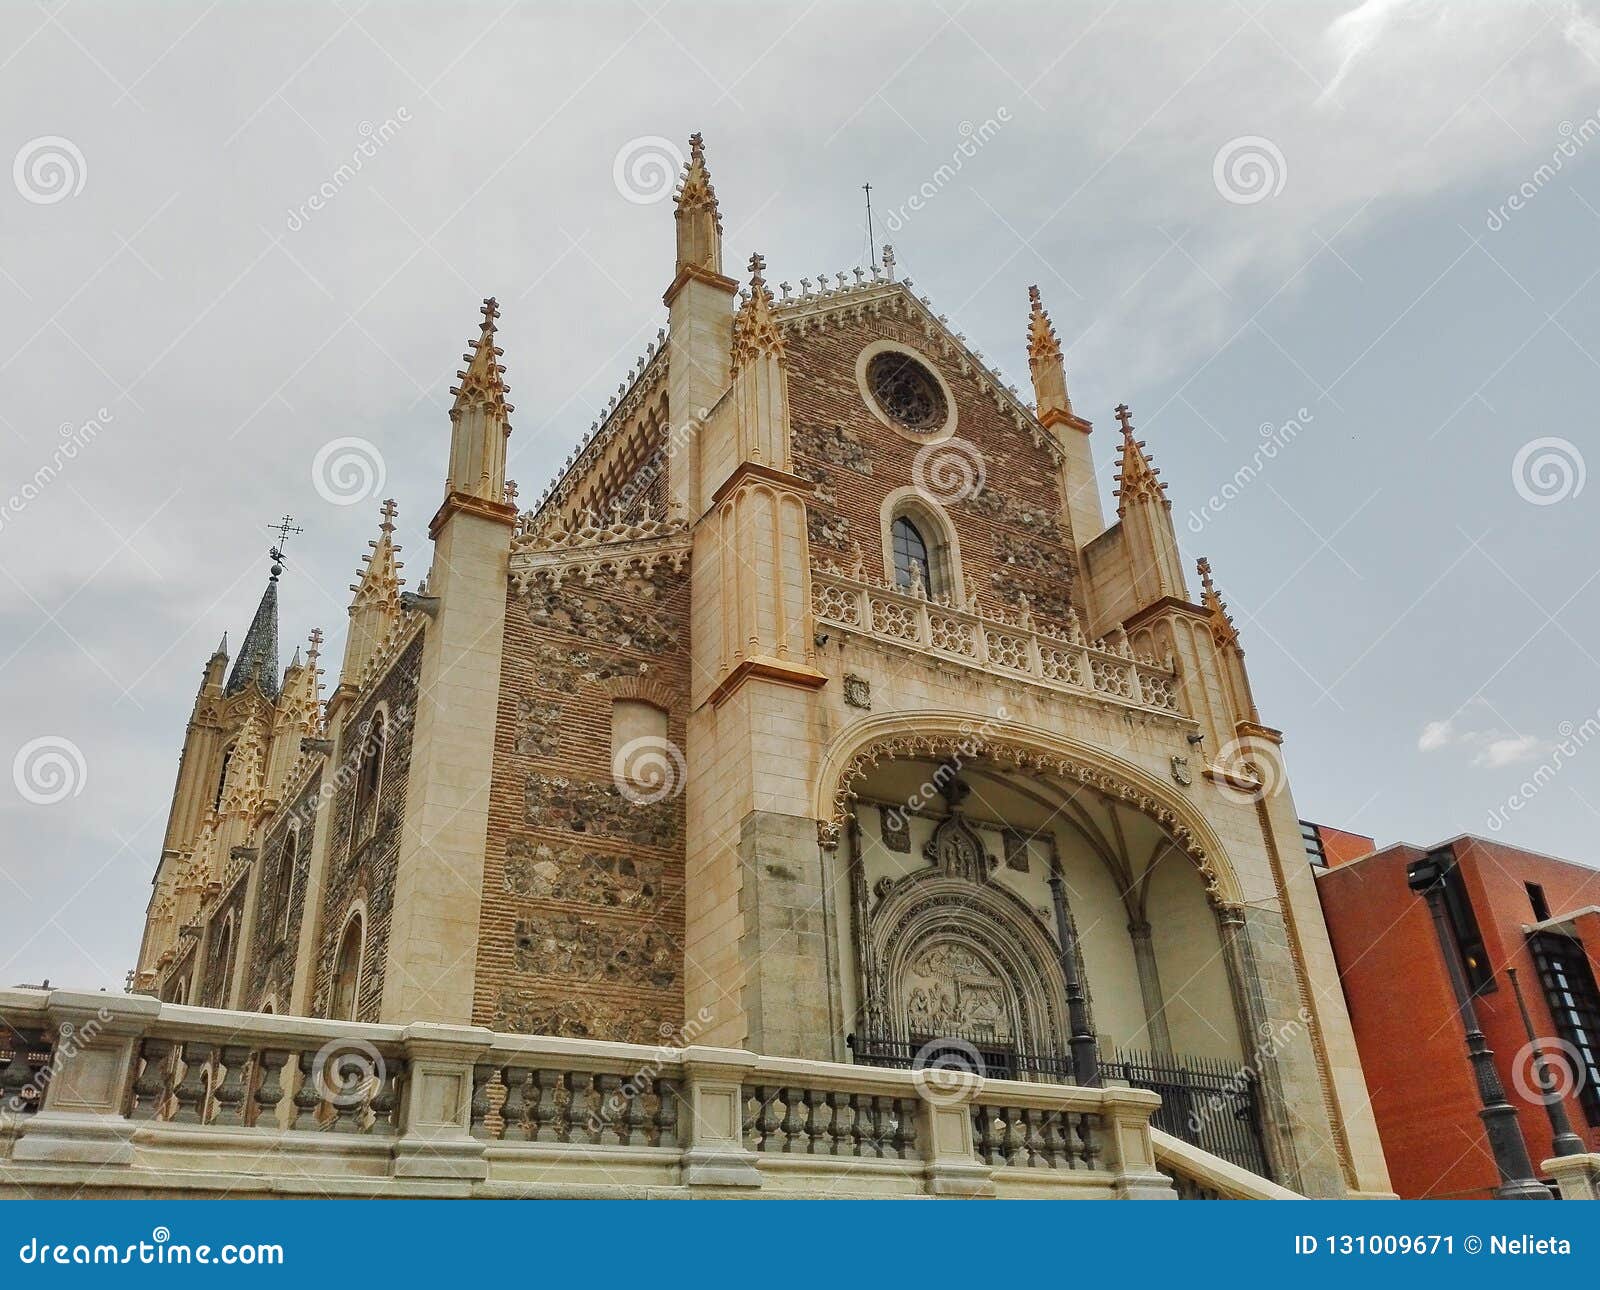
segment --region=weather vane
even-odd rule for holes
[[[293,524],[293,517],[286,513],[278,523],[269,523],[267,527],[278,534],[278,540],[269,553],[274,562],[272,575],[275,579],[282,570],[281,566],[285,559],[283,549],[289,535],[302,533],[304,529]]]

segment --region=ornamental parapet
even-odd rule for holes
[[[694,1044],[676,1031],[657,1046],[518,1035],[444,1024],[379,1025],[170,1005],[145,996],[37,990],[0,990],[0,1195],[590,1196],[697,1195],[804,1196],[973,1195],[1172,1199],[1173,1173],[1160,1169],[1150,1121],[1161,1100],[1150,1091],[988,1080],[963,1072],[901,1070],[779,1058]],[[1229,1174],[1225,1163],[1187,1147],[1176,1157],[1198,1185]]]
[[[1183,718],[1175,666],[1135,655],[1127,646],[1088,641],[1075,620],[1067,632],[1036,621],[1025,607],[1015,615],[956,604],[833,567],[819,567],[812,574],[813,612],[819,622],[865,635],[898,647],[925,652],[950,661],[1101,702]]]

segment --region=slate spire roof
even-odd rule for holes
[[[242,693],[254,679],[263,694],[270,699],[276,698],[279,691],[278,644],[278,611],[277,584],[283,566],[275,561],[272,566],[268,583],[239,651],[224,689],[226,695]]]

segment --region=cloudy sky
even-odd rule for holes
[[[48,0],[12,8],[0,34],[0,160],[14,159],[0,219],[0,755],[0,980],[118,986],[133,961],[186,717],[204,661],[225,629],[238,641],[265,581],[268,522],[289,511],[301,525],[282,586],[284,654],[320,624],[336,670],[347,596],[382,496],[396,496],[411,576],[426,568],[425,524],[442,490],[450,382],[485,295],[497,294],[516,415],[510,474],[534,497],[666,318],[659,299],[673,268],[669,171],[691,130],[705,132],[734,267],[759,248],[776,283],[864,262],[863,182],[906,276],[1024,391],[1026,286],[1038,282],[1066,343],[1073,403],[1096,422],[1101,481],[1109,492],[1114,404],[1126,399],[1168,482],[1187,556],[1209,555],[1240,625],[1263,718],[1281,728],[1300,813],[1392,841],[1487,833],[1588,862],[1600,814],[1600,747],[1586,743],[1600,702],[1600,568],[1594,557],[1600,483],[1584,487],[1600,349],[1600,13],[1573,4],[1263,3],[720,5],[681,0],[579,5],[112,4]],[[345,437],[377,444],[379,481],[318,488],[318,453]]]

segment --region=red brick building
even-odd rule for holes
[[[1407,885],[1407,865],[1428,852],[1402,843],[1373,851],[1368,840],[1308,825],[1308,852],[1318,864],[1318,886],[1394,1188],[1402,1198],[1486,1198],[1499,1180],[1478,1113],[1480,1105],[1446,971],[1426,901]],[[1551,1156],[1552,1128],[1538,1094],[1531,1053],[1507,970],[1515,968],[1537,1033],[1567,1094],[1564,1101],[1574,1128],[1591,1150],[1600,1150],[1600,998],[1594,981],[1600,970],[1600,870],[1468,835],[1443,844],[1457,861],[1446,887],[1446,906],[1482,1027],[1536,1167]]]

